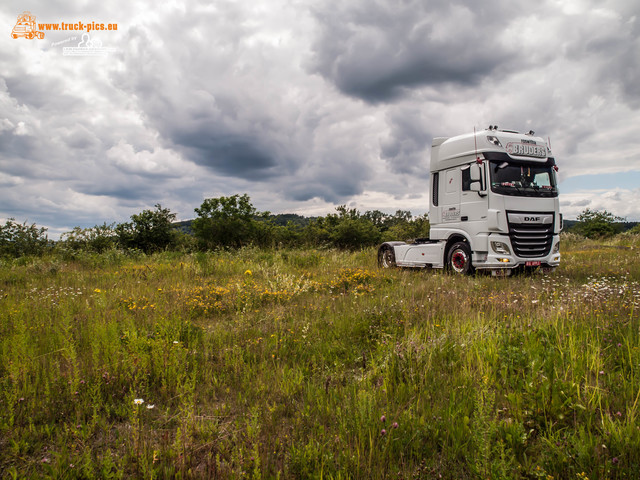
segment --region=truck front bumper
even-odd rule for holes
[[[476,269],[483,270],[512,269],[520,267],[529,267],[556,268],[560,263],[561,255],[559,249],[559,235],[554,235],[552,242],[552,246],[548,255],[542,257],[528,258],[523,258],[515,255],[509,237],[505,235],[490,235],[488,245],[489,251],[485,253],[475,253],[473,257],[473,264]],[[496,252],[496,248],[493,248],[493,243],[501,243],[507,246],[507,249],[503,249],[497,248],[501,252]]]

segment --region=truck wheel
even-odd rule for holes
[[[378,264],[380,268],[392,268],[396,267],[396,263],[394,250],[392,246],[387,245],[383,245],[378,252]]]
[[[448,269],[456,273],[467,275],[473,273],[473,271],[471,250],[469,246],[466,242],[458,242],[453,244],[449,250],[447,256],[447,265]]]

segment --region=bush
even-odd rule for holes
[[[137,249],[147,253],[159,251],[175,246],[178,237],[177,232],[172,223],[176,216],[167,209],[163,209],[160,204],[155,204],[155,210],[145,210],[139,214],[135,214],[131,216],[132,222],[128,222],[117,225],[115,229],[119,245],[124,248],[129,249]]]
[[[361,215],[356,209],[348,209],[344,205],[336,208],[339,214],[330,214],[323,218],[321,217],[313,220],[305,230],[304,237],[307,243],[317,245],[331,246],[343,249],[353,250],[374,245],[380,242],[381,235],[380,230],[368,216]]]
[[[105,224],[99,225],[89,228],[84,228],[76,227],[70,232],[63,233],[57,247],[67,251],[85,251],[99,253],[109,250],[115,247],[117,242],[117,235],[113,224],[109,225]]]
[[[640,235],[640,224],[638,224],[627,231],[626,233],[633,235]]]
[[[399,240],[403,241],[429,237],[430,225],[426,213],[425,215],[397,222],[390,227],[383,235],[383,240],[386,241]]]
[[[293,222],[289,221],[286,226],[276,224],[273,220],[266,215],[263,215],[256,220],[254,227],[256,229],[252,243],[261,247],[291,247],[300,246],[302,235],[302,228]]]
[[[578,233],[588,238],[604,238],[612,236],[620,232],[620,227],[614,223],[623,220],[623,219],[605,210],[601,211],[593,210],[587,208],[577,217],[578,223],[572,229],[573,232]]]
[[[199,208],[194,209],[198,216],[191,225],[199,245],[203,249],[212,249],[220,247],[239,247],[251,244],[258,240],[265,241],[265,230],[261,229],[254,217],[258,214],[250,201],[250,197],[246,194],[241,196],[237,194],[230,197],[223,197],[206,199]]]
[[[6,222],[4,226],[0,226],[0,255],[15,257],[19,257],[29,255],[42,255],[51,245],[46,234],[47,229],[43,227],[38,228],[35,223],[30,225],[26,223],[21,224],[16,222],[14,218],[10,218]]]
[[[361,218],[352,219],[348,218],[346,219],[341,219],[331,233],[330,237],[333,243],[337,248],[353,250],[374,245],[380,242],[380,231],[368,220]]]

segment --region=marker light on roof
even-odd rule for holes
[[[499,139],[495,136],[488,136],[486,137],[490,144],[491,143],[495,145],[495,146],[502,147],[502,145]]]

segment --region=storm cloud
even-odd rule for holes
[[[323,1],[189,2],[157,5],[120,1],[108,7],[97,4],[41,2],[28,6],[41,22],[93,21],[118,23],[117,32],[92,32],[92,38],[113,50],[103,57],[64,57],[63,47],[78,44],[77,33],[47,31],[44,41],[0,36],[0,217],[40,222],[54,232],[124,219],[159,202],[186,219],[205,197],[249,193],[257,209],[315,215],[330,212],[340,203],[363,209],[427,211],[429,150],[433,137],[455,135],[492,125],[536,132],[548,138],[560,166],[561,179],[594,178],[605,173],[622,177],[640,171],[639,146],[640,6],[627,1],[549,0],[536,3],[503,0],[487,5],[471,1]],[[619,207],[617,214],[640,220],[639,190],[624,186],[613,197],[595,186],[579,189],[570,181],[562,204],[565,217],[572,218],[586,205]],[[25,5],[11,0],[0,7],[1,24],[9,32]]]
[[[467,87],[477,85],[490,76],[508,73],[525,63],[526,56],[520,55],[515,45],[508,43],[502,36],[505,17],[512,21],[515,15],[524,13],[515,2],[499,2],[491,8],[477,2],[421,1],[366,1],[358,0],[337,5],[332,3],[319,10],[317,16],[321,24],[321,33],[313,46],[314,56],[310,68],[332,82],[343,92],[370,102],[389,102],[417,87],[449,84]],[[531,3],[527,2],[527,14],[531,13]]]

